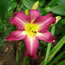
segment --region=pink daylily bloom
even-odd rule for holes
[[[37,51],[39,47],[39,40],[41,40],[49,43],[49,42],[53,43],[55,40],[54,36],[49,32],[48,31],[49,28],[51,24],[55,23],[56,19],[54,16],[53,18],[51,13],[49,13],[45,16],[41,16],[39,11],[37,10],[30,10],[30,12],[29,16],[26,16],[25,13],[21,12],[18,12],[14,14],[14,17],[10,18],[10,23],[16,26],[17,26],[18,30],[15,31],[10,34],[6,39],[6,40],[10,41],[14,41],[23,40],[23,38],[26,46],[26,49],[25,56],[32,56],[33,58],[37,58]]]

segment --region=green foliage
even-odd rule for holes
[[[48,6],[52,7],[57,4],[58,1],[59,3],[59,0],[51,0],[48,5]]]
[[[65,16],[65,6],[64,8],[65,5],[57,5],[59,6],[55,6],[50,9],[51,12],[57,14]]]
[[[45,9],[46,10],[49,12],[51,12],[55,14],[62,15],[60,16],[65,16],[65,6],[64,8],[65,4],[65,0],[51,0],[48,4]]]
[[[60,22],[61,25],[64,25],[65,23],[65,19],[62,19]]]
[[[60,0],[56,3],[59,5],[65,5],[65,0]]]
[[[57,64],[58,65],[65,65],[65,60],[62,61]]]
[[[40,8],[41,7],[45,4],[45,0],[39,0],[40,4]]]
[[[13,11],[16,6],[16,3],[15,5],[16,1],[10,0],[3,0],[5,1],[1,0],[0,1],[0,46],[3,46],[4,44],[5,38],[14,28],[15,30],[15,27],[9,23],[9,19],[13,13]],[[15,6],[13,6],[14,4]],[[12,9],[13,9],[13,10],[12,11]]]
[[[21,0],[23,5],[24,5],[26,8],[31,9],[35,1],[36,0]]]
[[[43,16],[47,14],[47,11],[43,8],[38,9],[40,10],[40,14],[43,15]]]
[[[65,51],[64,51],[61,53],[55,58],[54,59],[53,61],[48,64],[50,65],[55,65],[53,64],[57,62],[64,57]]]
[[[1,0],[0,1],[0,17],[3,21],[3,19],[5,16],[5,15],[7,12],[10,5],[10,2],[12,1],[8,0],[3,0],[5,1]]]
[[[10,6],[8,10],[9,11],[15,8],[16,8],[17,4],[17,2],[16,1],[12,1]]]

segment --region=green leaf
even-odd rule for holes
[[[65,19],[61,19],[59,23],[60,23],[59,26],[60,24],[64,25],[65,23]]]
[[[50,9],[51,12],[54,13],[61,15],[64,15],[65,17],[65,6],[64,8],[65,5],[61,5],[59,6],[55,6],[51,8]]]
[[[65,4],[65,0],[58,0],[60,1],[56,3],[59,5],[64,5]]]
[[[16,8],[17,4],[16,1],[12,1],[14,2],[11,2],[11,5],[8,10],[9,11],[15,8]]]
[[[10,5],[10,2],[12,1],[8,0],[3,0],[5,1],[1,0],[0,1],[0,17],[3,21],[3,19],[5,16],[5,15],[7,12]]]
[[[57,64],[58,65],[65,65],[65,60],[62,61]]]
[[[49,2],[49,4],[47,6],[53,7],[59,0],[51,0],[51,2]]]
[[[4,42],[4,37],[2,38],[1,36],[0,41],[0,51],[2,47],[3,48],[5,41]]]
[[[21,0],[23,5],[24,5],[26,8],[31,9],[35,1],[36,0]]]
[[[40,8],[41,7],[45,4],[45,0],[39,0],[40,4]]]
[[[39,8],[40,12],[41,15],[45,16],[48,12],[43,8]]]
[[[58,55],[55,59],[53,59],[52,63],[51,61],[49,65],[54,65],[55,62],[57,62],[65,56],[63,56],[65,53],[65,51],[64,51]]]

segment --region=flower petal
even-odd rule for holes
[[[46,42],[51,43],[55,42],[55,38],[54,37],[50,32],[45,32],[47,33],[38,33],[36,34],[37,38]]]
[[[23,30],[24,28],[25,23],[28,22],[29,22],[30,18],[29,20],[29,16],[27,16],[22,12],[18,12],[14,14],[14,17],[10,18],[10,23],[16,26],[18,26],[16,27],[20,30]]]
[[[36,19],[35,23],[38,23],[40,27],[40,32],[45,32],[43,31],[48,30],[50,25],[56,22],[56,18],[51,16],[53,15],[50,13],[49,13],[45,16],[41,16]]]
[[[36,19],[37,18],[40,16],[40,12],[37,10],[30,10],[30,14],[29,15],[31,19],[31,22],[33,19],[33,23]]]
[[[26,49],[25,56],[32,56],[34,60],[36,57],[37,59],[37,51],[39,46],[39,42],[37,38],[35,37],[31,37],[30,39],[27,35],[25,39],[24,42],[25,40]]]
[[[6,39],[6,40],[11,41],[16,41],[24,39],[26,35],[25,32],[26,31],[17,31],[19,30],[12,32]]]

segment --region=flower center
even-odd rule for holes
[[[36,36],[34,35],[38,32],[39,28],[38,24],[28,23],[25,25],[25,30],[29,37],[30,37],[33,36],[31,37]]]

